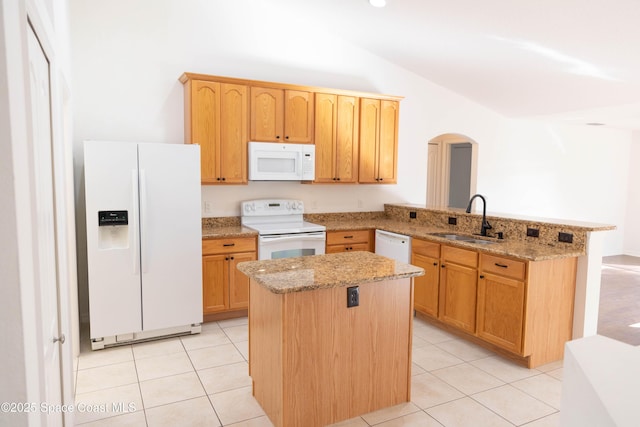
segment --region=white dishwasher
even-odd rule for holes
[[[411,238],[408,236],[380,230],[376,230],[375,239],[375,253],[401,262],[408,263],[410,262],[411,247]]]

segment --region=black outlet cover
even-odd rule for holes
[[[358,285],[353,287],[348,287],[347,290],[347,308],[359,306],[359,289]]]
[[[539,229],[535,228],[529,228],[528,226],[527,230],[527,234],[526,235],[530,237],[539,237]]]
[[[448,224],[453,225],[457,225],[457,218],[455,217],[448,217]]]
[[[573,235],[574,234],[570,233],[559,232],[558,236],[558,240],[559,242],[572,243],[573,241]]]
[[[413,219],[417,218],[417,213],[414,211],[410,211],[409,214],[410,218]]]

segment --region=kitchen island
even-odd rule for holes
[[[410,400],[412,318],[413,312],[413,287],[411,278],[424,274],[424,269],[366,252],[353,252],[273,260],[242,262],[237,268],[250,278],[249,331],[249,368],[253,383],[253,394],[275,426],[323,426]]]

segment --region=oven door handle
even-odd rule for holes
[[[326,236],[324,232],[318,232],[320,233],[315,233],[288,235],[280,235],[264,236],[260,236],[259,239],[262,242],[273,243],[273,242],[293,240],[326,240]]]

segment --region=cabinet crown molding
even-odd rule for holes
[[[238,84],[268,88],[272,88],[290,90],[298,90],[319,93],[326,93],[379,99],[400,101],[405,98],[402,96],[390,95],[359,91],[338,89],[311,86],[307,86],[290,84],[237,78],[186,72],[180,76],[179,81],[183,84],[190,80],[212,81],[213,82]]]

